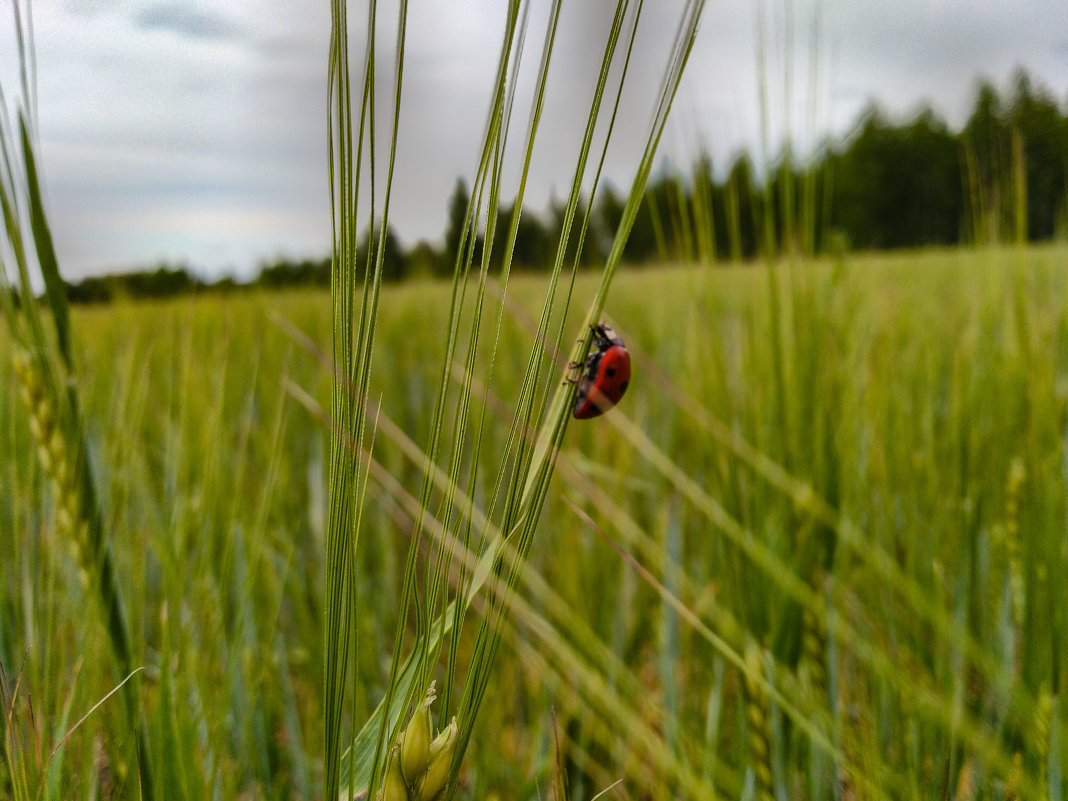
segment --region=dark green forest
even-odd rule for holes
[[[934,110],[925,107],[909,119],[895,122],[875,104],[869,107],[843,142],[826,142],[807,163],[796,163],[788,150],[780,154],[768,175],[760,175],[751,156],[742,152],[722,168],[703,155],[686,170],[665,166],[650,183],[624,252],[627,262],[733,262],[789,252],[811,255],[846,251],[1043,241],[1068,237],[1068,112],[1055,96],[1020,70],[1005,95],[987,80],[978,85],[971,114],[961,130],[953,132]],[[103,302],[119,297],[164,296],[197,291],[232,291],[249,287],[329,286],[330,260],[327,253],[321,259],[264,264],[255,282],[240,284],[229,278],[208,282],[186,266],[155,265],[149,270],[88,278],[68,288],[72,302]],[[382,243],[383,279],[394,282],[414,276],[450,276],[469,200],[469,187],[459,178],[444,210],[443,235],[438,243],[421,241],[406,250],[396,230],[363,235],[361,254]],[[607,183],[598,190],[581,253],[574,253],[587,207],[578,209],[575,230],[568,243],[567,264],[594,265],[604,261],[623,213],[626,197]],[[547,211],[522,210],[513,252],[513,266],[528,270],[548,269],[554,262],[565,210],[554,201]],[[513,206],[499,208],[490,264],[501,264]],[[485,241],[480,233],[473,242],[476,263],[480,263]]]

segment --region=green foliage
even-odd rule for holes
[[[961,236],[964,213],[959,145],[941,122],[927,109],[906,126],[893,126],[873,109],[846,151],[831,161],[829,168],[835,177],[834,196],[830,223],[847,235],[854,246],[863,250],[957,243]]]
[[[1068,122],[1047,90],[1034,87],[1028,75],[1021,71],[1015,75],[1012,98],[1002,99],[988,82],[981,85],[974,110],[962,133],[967,165],[967,182],[973,226],[972,237],[981,242],[1010,240],[1027,241],[1048,239],[1063,232],[1064,209],[1068,206],[1065,185],[1068,168],[1064,154],[1068,143]]]
[[[161,298],[190,293],[213,285],[199,279],[185,267],[171,267],[161,264],[153,271],[148,271],[91,276],[66,286],[66,293],[71,303],[95,303],[108,302],[122,298]],[[265,286],[277,286],[274,273],[266,268],[261,277]]]
[[[447,210],[447,219],[443,252],[438,258],[439,263],[438,274],[450,276],[454,273],[456,255],[462,253],[462,244],[467,238],[467,229],[470,225],[469,218],[469,212],[471,201],[470,192],[463,178],[458,178],[448,201]]]
[[[285,288],[314,286],[319,287],[328,287],[330,283],[330,259],[316,260],[307,259],[297,262],[293,262],[286,260],[280,260],[264,266],[256,283],[266,288]]]

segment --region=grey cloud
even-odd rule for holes
[[[244,32],[234,23],[218,14],[194,9],[187,5],[171,4],[161,4],[147,7],[136,13],[133,19],[137,26],[145,30],[164,30],[190,39],[221,40],[242,38]]]

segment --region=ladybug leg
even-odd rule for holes
[[[583,363],[572,361],[568,365],[568,372],[565,376],[564,383],[573,385],[578,383],[579,378],[581,374],[580,370],[584,367]]]
[[[597,332],[598,326],[591,323],[588,327],[589,330],[594,333],[595,337]],[[575,341],[577,343],[583,343],[586,339],[586,335],[578,337]]]
[[[592,351],[585,361],[569,361],[568,366],[569,373],[565,378],[564,383],[576,385],[582,373],[586,368],[590,366]],[[595,337],[591,344],[596,345],[597,333],[599,326],[591,324],[588,327]],[[583,343],[587,337],[583,336],[576,339],[576,343]]]

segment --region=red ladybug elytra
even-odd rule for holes
[[[585,367],[584,372],[573,382],[578,385],[572,413],[576,419],[588,419],[597,417],[614,407],[626,392],[631,375],[630,356],[621,338],[611,327],[603,323],[591,327],[593,334],[593,348],[584,364],[574,363],[573,368]]]

